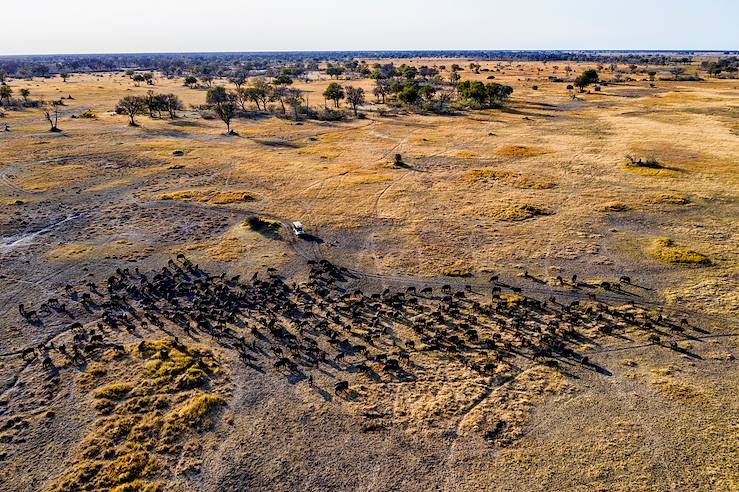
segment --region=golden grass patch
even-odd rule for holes
[[[2,205],[7,206],[17,206],[29,203],[29,200],[10,198],[12,199],[7,199],[0,202]]]
[[[540,147],[531,146],[509,145],[507,146],[503,146],[496,149],[496,154],[509,157],[531,157],[543,155],[551,152]]]
[[[345,181],[351,185],[356,185],[371,184],[385,182],[392,180],[391,176],[384,174],[365,174],[363,175],[359,175],[347,177]]]
[[[480,156],[476,153],[471,151],[456,151],[455,156],[460,158],[467,159],[476,158]]]
[[[329,145],[324,145],[319,144],[303,147],[297,150],[297,154],[312,156],[316,155],[322,158],[327,159],[332,159],[336,158],[341,154],[341,150],[335,146]]]
[[[70,459],[68,467],[48,489],[56,491],[91,490],[152,491],[161,490],[160,479],[171,474],[183,452],[179,442],[192,434],[202,433],[212,424],[216,407],[224,406],[226,401],[223,395],[211,392],[225,383],[217,363],[208,351],[163,340],[145,340],[137,344],[126,347],[125,353],[112,356],[108,353],[103,354],[98,361],[88,366],[107,364],[104,372],[94,367],[95,377],[86,377],[84,387],[98,385],[92,392],[98,412],[105,414],[96,421],[90,434],[83,439]]]
[[[677,246],[673,240],[669,238],[662,237],[654,239],[651,245],[648,249],[649,254],[655,258],[663,262],[677,264],[685,264],[701,266],[710,266],[712,263],[709,258],[702,254],[684,247]]]
[[[175,439],[184,432],[190,430],[199,428],[203,426],[210,412],[214,409],[225,404],[225,399],[219,395],[209,394],[197,394],[184,404],[167,414],[162,429],[162,434],[165,439],[170,440]]]
[[[256,197],[250,192],[241,190],[229,191],[219,191],[211,189],[188,189],[174,192],[159,194],[157,200],[176,200],[204,202],[214,204],[227,204],[248,202],[255,201]]]

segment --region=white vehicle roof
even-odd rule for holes
[[[303,227],[301,222],[296,222],[298,221],[294,222],[293,221],[293,226],[297,228],[301,228]]]

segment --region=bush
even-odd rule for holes
[[[626,157],[629,161],[629,165],[637,167],[642,167],[652,169],[663,169],[666,167],[661,164],[654,158],[649,158],[644,161],[640,158],[637,161],[633,156],[627,155]]]
[[[307,118],[316,120],[321,121],[340,121],[346,119],[347,115],[345,111],[338,109],[334,109],[326,107],[316,110],[312,108],[305,108],[304,112]]]
[[[258,232],[277,232],[280,228],[281,225],[280,222],[261,217],[255,216],[248,217],[246,222],[251,229]]]

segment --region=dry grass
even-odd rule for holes
[[[278,222],[252,229],[235,210],[254,199],[254,214],[303,221],[309,231],[319,231],[324,244],[298,247],[354,269],[371,272],[428,276],[494,272],[510,278],[522,270],[612,280],[626,272],[639,284],[625,288],[647,300],[718,317],[702,329],[723,334],[739,313],[736,236],[737,151],[734,118],[728,109],[738,104],[733,80],[657,84],[654,90],[643,80],[604,86],[602,94],[582,94],[573,102],[562,84],[549,82],[547,76],[563,76],[562,64],[484,62],[500,82],[515,87],[508,111],[493,110],[456,117],[412,114],[384,117],[368,104],[368,119],[325,124],[306,120],[300,125],[278,118],[236,119],[233,126],[244,138],[222,138],[222,123],[187,113],[174,122],[141,117],[142,128],[128,128],[124,116],[107,114],[123,94],[143,95],[149,87],[135,87],[122,74],[76,75],[66,85],[57,79],[33,80],[32,94],[51,100],[70,92],[76,97],[67,108],[77,114],[89,108],[99,116],[94,120],[62,118],[63,136],[49,136],[43,118],[34,110],[7,114],[13,130],[2,136],[0,159],[0,228],[4,244],[54,224],[71,209],[82,215],[15,247],[4,246],[2,303],[13,307],[32,290],[43,296],[90,274],[99,281],[98,264],[147,268],[183,250],[193,260],[237,275],[287,263],[298,281],[304,265],[288,241],[277,241]],[[442,373],[431,363],[416,382],[355,385],[366,398],[345,404],[336,397],[327,403],[304,385],[279,383],[273,375],[237,372],[239,390],[256,398],[234,418],[240,429],[223,436],[223,455],[209,457],[203,480],[219,475],[227,457],[248,455],[236,464],[270,481],[266,488],[310,488],[350,488],[365,482],[380,490],[437,486],[446,480],[461,490],[650,490],[676,487],[688,490],[732,490],[737,482],[734,412],[736,344],[728,337],[690,342],[702,359],[651,361],[657,349],[606,351],[627,340],[599,339],[595,361],[614,374],[608,377],[568,364],[576,375],[525,373],[486,396],[486,389],[502,382],[476,378],[463,364]],[[73,419],[88,439],[66,438],[56,456],[44,455],[61,425],[28,437],[2,444],[33,449],[0,470],[0,481],[12,490],[34,490],[67,461],[56,483],[71,489],[149,490],[170,487],[174,473],[199,470],[201,454],[211,453],[209,424],[220,421],[225,378],[207,357],[209,369],[194,366],[192,354],[170,350],[170,360],[129,347],[126,356],[92,362],[83,374],[62,371],[58,406],[89,410]],[[46,337],[49,328],[13,331],[22,321],[10,319],[1,335],[9,352]],[[155,91],[177,93],[186,105],[203,104],[205,92],[184,88],[180,80],[157,77]],[[352,434],[360,414],[368,410],[386,411],[387,430]],[[17,385],[2,396],[12,410],[14,395],[23,390],[40,400],[46,381],[39,377],[39,387]],[[316,103],[329,80],[295,81]],[[623,166],[626,154],[655,157],[664,167]],[[0,368],[5,381],[15,380],[14,363],[7,357]],[[682,369],[665,376],[648,372],[651,363]],[[688,242],[698,253],[672,242],[651,241],[662,234]],[[409,168],[389,168],[395,153],[407,157]],[[487,72],[463,70],[463,79],[485,80]],[[396,62],[448,66],[451,60],[418,60]],[[493,453],[479,438],[478,429],[500,446]],[[496,377],[515,377],[514,367],[501,367]],[[373,80],[351,81],[371,92]],[[719,374],[711,388],[702,375]],[[161,436],[166,423],[169,431],[174,442]],[[576,73],[593,64],[572,64]],[[180,486],[199,488],[198,478]],[[203,449],[188,458],[185,449]],[[363,471],[348,470],[357,461]],[[413,477],[411,486],[397,477]]]
[[[211,417],[216,407],[225,405],[225,397],[210,391],[224,385],[218,366],[207,351],[159,340],[145,340],[136,345],[128,346],[126,355],[113,358],[104,356],[106,371],[102,372],[95,362],[88,370],[92,377],[84,378],[85,384],[93,387],[92,396],[97,400],[96,407],[104,416],[99,418],[90,434],[81,442],[69,463],[68,467],[49,489],[57,491],[88,490],[153,491],[162,489],[161,478],[172,474],[173,460],[182,452],[170,446],[191,435],[207,430],[206,421],[212,425],[215,421]]]
[[[653,198],[653,202],[662,204],[685,205],[691,202],[686,196],[678,194],[672,193],[660,193]]]
[[[175,192],[165,193],[158,195],[158,200],[176,200],[205,202],[215,204],[229,204],[255,201],[256,197],[252,193],[245,191],[227,191],[221,192],[210,189],[205,189],[197,190],[193,189],[191,190],[183,190]]]
[[[601,205],[600,209],[605,212],[625,212],[629,211],[631,207],[630,206],[622,202],[613,201],[615,202],[609,202]]]
[[[549,151],[539,147],[515,145],[506,145],[508,146],[503,146],[496,149],[496,154],[508,157],[519,157],[523,158],[528,157],[533,157],[543,155],[549,153]]]
[[[478,183],[487,183],[499,181],[503,182],[515,188],[522,189],[537,189],[541,190],[548,189],[555,187],[556,185],[550,181],[521,175],[522,174],[490,168],[476,168],[468,171],[464,174],[464,178],[468,181]]]
[[[199,394],[194,396],[188,401],[180,407],[172,410],[165,416],[162,431],[163,438],[171,441],[176,439],[185,432],[204,428],[207,416],[216,408],[225,404],[225,399],[221,396],[209,394]]]
[[[552,212],[546,209],[530,204],[517,204],[513,205],[500,207],[496,212],[495,215],[499,220],[508,221],[520,221],[552,214]]]

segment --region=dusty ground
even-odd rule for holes
[[[176,121],[140,118],[141,128],[128,128],[125,117],[109,113],[121,96],[146,92],[118,74],[10,82],[48,99],[72,95],[60,124],[63,134],[50,134],[38,111],[10,112],[3,120],[13,131],[0,133],[0,374],[4,383],[0,400],[0,479],[3,490],[69,489],[70,479],[91,488],[160,484],[175,490],[423,490],[737,490],[739,486],[737,355],[739,172],[739,81],[626,82],[571,99],[562,83],[547,82],[555,64],[502,64],[495,81],[513,85],[515,92],[506,109],[435,116],[408,114],[384,118],[368,103],[365,119],[341,123],[293,122],[272,117],[237,120],[238,137],[224,137],[222,125],[185,110]],[[76,320],[93,329],[100,318],[67,301],[74,318],[52,310],[34,325],[21,318],[18,303],[35,310],[49,298],[67,299],[66,284],[81,292],[90,280],[101,286],[119,268],[159,270],[180,252],[214,275],[243,276],[275,267],[288,283],[307,281],[306,259],[326,259],[357,272],[346,288],[370,291],[449,284],[484,304],[490,302],[489,278],[494,274],[535,299],[559,298],[621,306],[629,301],[673,320],[687,319],[689,329],[663,333],[658,342],[633,326],[609,335],[591,326],[577,326],[589,339],[567,342],[592,364],[561,362],[554,368],[523,354],[507,360],[495,377],[482,378],[443,354],[412,356],[419,369],[409,383],[386,378],[367,383],[335,366],[315,373],[314,387],[265,363],[261,372],[244,365],[235,351],[208,337],[175,332],[191,351],[207,351],[212,373],[195,387],[170,386],[169,379],[146,386],[158,354],[137,350],[139,341],[170,339],[171,329],[104,330],[105,343],[124,344],[122,353],[102,349],[73,364],[52,350],[52,369],[42,367],[42,357],[20,356],[23,349],[52,341],[71,345],[70,323]],[[156,424],[161,440],[136,439],[133,431],[112,443],[98,439],[119,435],[105,426],[134,427],[138,421]],[[213,395],[213,407],[184,432],[170,430],[203,395]],[[176,93],[188,104],[203,104],[205,93],[159,78],[153,90]],[[243,221],[253,213],[280,222],[277,234],[252,231]],[[117,406],[100,408],[100,389],[110,384],[130,385],[111,397]],[[285,223],[300,219],[315,240],[294,240]],[[315,106],[328,79],[299,84]],[[659,161],[660,169],[630,166],[626,155]],[[333,384],[346,378],[358,396],[336,395]],[[603,280],[615,285],[624,274],[632,279],[619,290],[595,288]],[[91,480],[95,465],[110,473],[109,483]],[[70,119],[90,108],[96,119]],[[406,167],[391,165],[395,153],[402,154]],[[191,362],[166,376],[179,379]],[[462,78],[486,78],[466,71]],[[369,89],[371,81],[354,81]]]

